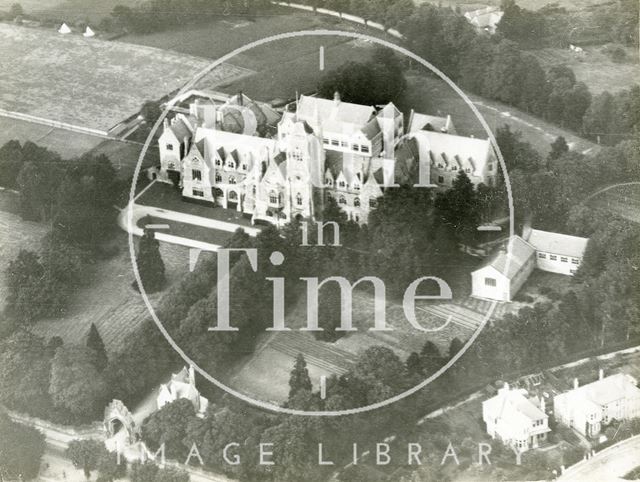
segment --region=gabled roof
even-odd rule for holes
[[[481,139],[450,134],[433,131],[421,131],[411,132],[409,135],[416,138],[420,151],[429,151],[433,153],[437,156],[445,152],[449,158],[456,156],[462,160],[472,159],[476,165],[476,172],[481,174],[486,164],[490,160],[492,151],[489,139]]]
[[[446,132],[451,134],[455,134],[455,129],[451,121],[451,116],[443,117],[439,117],[413,112],[410,119],[410,123],[408,127],[408,132],[414,132],[422,130],[431,130],[441,132]]]
[[[509,389],[508,386],[499,390],[497,395],[490,399],[483,402],[483,415],[487,415],[491,418],[514,421],[522,417],[524,417],[530,421],[539,420],[545,418],[546,414],[531,400],[526,397],[526,390],[522,389]]]
[[[378,122],[374,119],[375,120],[372,120],[361,129],[363,133],[367,138],[367,139],[371,140],[377,135],[381,132],[381,130]]]
[[[185,137],[192,137],[192,132],[183,120],[178,116],[174,121],[169,128],[181,143]]]
[[[528,241],[536,250],[549,253],[579,258],[583,256],[589,239],[580,237],[563,234],[532,229]]]
[[[534,256],[535,250],[533,246],[517,235],[513,235],[510,239],[505,250],[501,250],[486,264],[481,269],[490,266],[511,280],[522,268],[530,258]]]
[[[329,132],[338,132],[346,134],[350,134],[364,127],[375,113],[375,108],[372,106],[367,106],[316,97],[306,96],[302,95],[297,104],[297,115],[299,119],[304,120],[314,127],[319,119],[322,124],[323,129]]]

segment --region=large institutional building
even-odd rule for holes
[[[333,197],[351,221],[366,223],[370,212],[385,189],[403,181],[422,186],[449,187],[459,170],[464,170],[475,184],[494,185],[498,165],[490,141],[456,135],[450,117],[444,118],[412,113],[406,131],[402,114],[392,103],[377,107],[342,102],[338,94],[331,100],[303,95],[282,114],[239,93],[220,105],[208,99],[198,99],[165,123],[159,142],[161,164],[157,179],[179,186],[183,197],[237,210],[256,222],[267,222],[278,225],[289,222],[293,217],[313,218],[328,197]]]

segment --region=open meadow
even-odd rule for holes
[[[83,21],[96,24],[104,17],[108,17],[115,6],[127,3],[120,0],[21,0],[18,2],[15,0],[0,0],[0,11],[8,11],[14,3],[18,3],[22,6],[25,14],[39,18],[56,19],[72,24],[76,22]]]
[[[585,83],[593,94],[597,94],[606,91],[614,92],[630,88],[632,84],[640,82],[640,63],[638,57],[638,53],[629,47],[625,48],[627,60],[623,62],[615,62],[602,51],[604,47],[600,45],[583,46],[584,54],[576,54],[568,49],[550,48],[528,51],[539,60],[543,68],[548,69],[556,65],[567,65],[575,72],[577,80]]]
[[[37,29],[0,23],[0,42],[3,46],[3,68],[0,79],[4,88],[0,92],[0,108],[11,111],[105,132],[138,112],[144,101],[160,99],[179,88],[208,64],[200,58],[127,43],[84,38],[79,34],[61,35],[51,29]],[[208,82],[213,85],[247,74],[248,70],[226,64],[221,66],[208,76]]]

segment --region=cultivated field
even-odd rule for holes
[[[640,64],[638,60],[638,54],[631,47],[626,48],[628,61],[620,63],[613,62],[602,50],[603,46],[597,45],[595,46],[584,46],[584,55],[575,54],[568,49],[549,48],[528,51],[538,59],[543,67],[547,69],[555,65],[567,65],[574,70],[577,80],[585,83],[594,95],[606,90],[613,92],[629,88],[633,83],[637,83],[640,78]]]
[[[0,23],[0,42],[3,46],[3,70],[0,78],[3,88],[0,92],[0,108],[84,127],[106,131],[137,112],[145,100],[158,99],[179,88],[208,63],[203,59],[121,42],[112,42],[95,39],[86,39],[76,34],[63,36],[53,30],[28,28]],[[213,85],[247,74],[248,70],[224,64],[209,75],[208,82]]]

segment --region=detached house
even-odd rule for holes
[[[545,403],[543,398],[527,397],[527,391],[523,389],[510,389],[509,385],[505,383],[504,387],[499,390],[496,396],[483,402],[482,407],[483,412],[482,416],[486,426],[487,433],[494,439],[498,439],[514,449],[522,452],[536,447],[547,438],[547,433],[551,431],[548,426],[548,417],[545,412]]]
[[[542,270],[567,275],[571,275],[575,274],[582,261],[582,259],[589,239],[575,236],[532,229],[528,239],[529,243],[535,247],[536,251],[536,266]]]
[[[603,424],[608,424],[615,420],[626,420],[640,416],[640,389],[637,385],[637,380],[630,375],[622,373],[609,376],[605,378],[601,369],[598,380],[582,386],[578,385],[578,380],[574,378],[574,388],[571,390],[554,397],[554,416],[556,420],[576,430],[586,437],[594,437],[600,433]]]

